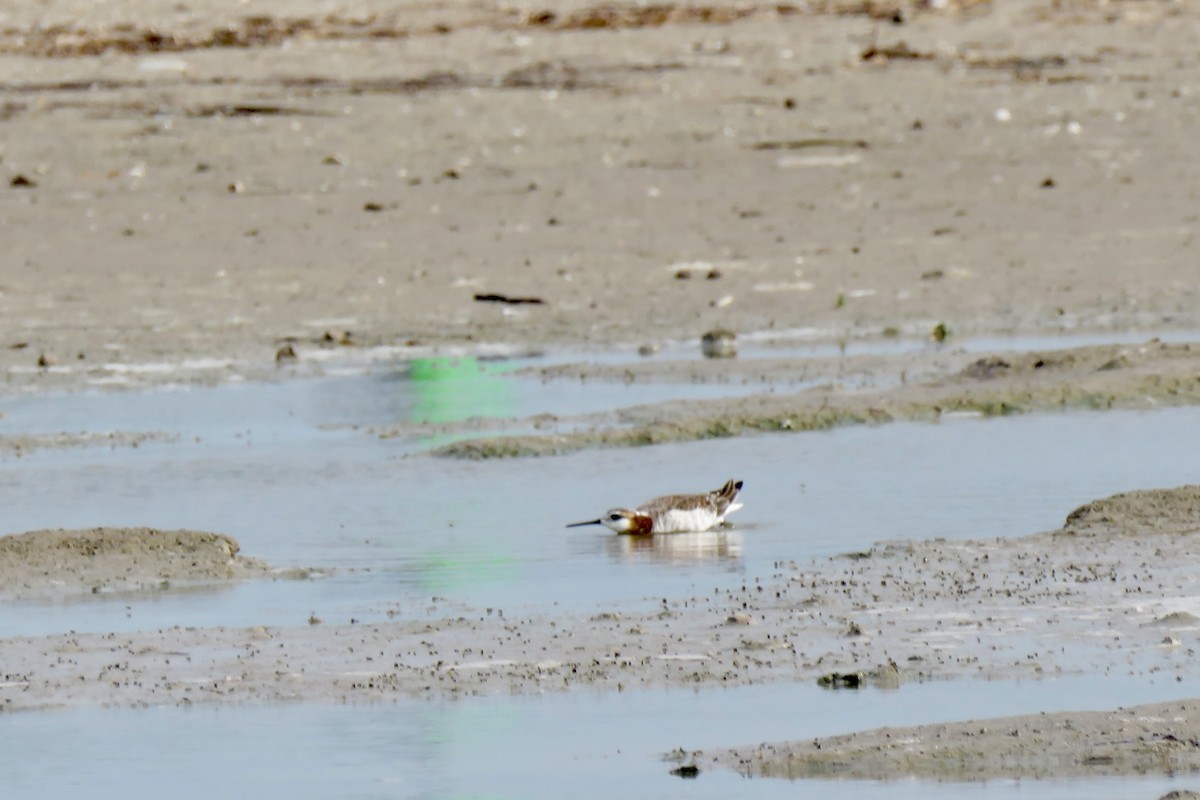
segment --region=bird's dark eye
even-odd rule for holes
[[[609,515],[609,519],[612,521],[616,521],[620,519],[621,519],[621,515],[614,513]]]

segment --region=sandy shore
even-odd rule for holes
[[[83,4],[55,0],[8,9],[0,38],[0,114],[7,134],[0,155],[0,223],[7,249],[0,304],[5,322],[0,361],[9,389],[121,385],[274,376],[277,351],[291,342],[302,366],[320,370],[327,347],[387,346],[400,353],[482,343],[635,345],[692,339],[720,325],[736,332],[805,330],[830,339],[929,334],[940,323],[951,335],[1072,330],[1200,328],[1192,242],[1197,215],[1192,133],[1200,108],[1194,45],[1199,15],[1188,5],[1024,0],[924,11],[907,4],[667,6],[653,13],[571,4],[554,13],[533,5],[260,4],[250,18],[240,2]],[[518,305],[474,299],[495,294],[544,302]]]

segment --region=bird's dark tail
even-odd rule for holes
[[[730,479],[719,489],[713,492],[718,501],[718,505],[722,514],[728,508],[734,504],[743,485],[743,481],[740,480]]]

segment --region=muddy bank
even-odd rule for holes
[[[736,748],[716,755],[673,753],[675,759],[701,768],[722,767],[734,769],[749,777],[813,778],[893,780],[904,777],[966,781],[1008,778],[1059,778],[1200,772],[1200,700],[1184,700],[1103,711],[1063,712],[881,729],[781,745]]]
[[[31,435],[0,435],[0,453],[17,456],[48,449],[107,447],[113,449],[120,447],[137,448],[143,444],[154,443],[172,443],[178,441],[178,435],[158,432],[130,432],[122,431],[105,433],[95,432],[58,433]]]
[[[675,753],[673,758],[683,764],[726,767],[754,777],[893,779],[903,776],[949,780],[972,780],[1191,772],[1200,770],[1200,700],[1187,700],[1106,711],[1065,712],[872,730],[797,742],[764,744],[714,753]],[[1190,546],[1191,539],[1200,532],[1200,485],[1175,489],[1129,492],[1089,503],[1073,511],[1052,539],[1063,543],[1075,538],[1097,541],[1135,540],[1144,546],[1128,555],[1142,559],[1139,569],[1148,582],[1155,578],[1148,564],[1186,555],[1183,551],[1160,549],[1162,535]],[[1200,642],[1200,610],[1193,596],[1182,595],[1160,607],[1171,612],[1139,623],[1145,630],[1162,634],[1157,646],[1167,650],[1185,650],[1189,660]],[[1065,567],[1069,581],[1121,584],[1119,571],[1078,562],[1051,568],[1051,574]],[[1128,635],[1108,621],[1106,631],[1093,633],[1115,642]],[[1127,607],[1126,614],[1144,613],[1146,606],[1139,602]],[[1143,589],[1123,588],[1121,595],[1144,595]],[[1079,614],[1091,615],[1087,609],[1073,602]],[[1034,563],[1042,563],[1045,554],[1034,553]],[[1028,575],[1037,584],[1046,576]]]
[[[890,360],[875,356],[861,361],[833,359],[754,362],[736,362],[619,366],[570,365],[541,371],[547,380],[586,379],[651,380],[665,376],[752,381],[828,378],[836,370],[843,378],[797,392],[769,390],[749,397],[665,403],[572,420],[571,432],[461,439],[436,451],[441,456],[482,458],[553,455],[591,447],[632,446],[722,437],[758,432],[822,430],[833,427],[910,420],[933,421],[946,414],[993,416],[1052,410],[1142,408],[1200,402],[1200,347],[1151,341],[1140,345],[1083,347],[1059,351],[966,356],[960,353],[903,355]],[[397,435],[399,428],[382,435]]]
[[[1137,535],[1150,531],[1165,533],[1187,534],[1200,532],[1200,486],[1185,486],[1173,489],[1145,490],[1119,494],[1083,505],[1068,515],[1063,531],[1067,535],[1095,535],[1100,536]]]
[[[268,574],[266,563],[238,554],[239,544],[228,535],[186,530],[164,531],[147,528],[101,528],[86,530],[44,530],[0,537],[0,600],[7,599],[137,591],[165,591],[176,585],[191,585],[227,581]]]
[[[934,677],[1030,677],[1069,673],[1190,674],[1200,638],[1200,578],[1191,567],[1200,518],[1196,513],[1200,487],[1122,494],[1075,514],[1061,530],[1012,539],[884,542],[864,551],[805,564],[780,563],[771,575],[749,576],[740,588],[686,597],[654,597],[610,606],[590,614],[506,614],[504,609],[476,609],[439,601],[388,610],[391,622],[356,625],[311,619],[298,608],[295,627],[168,629],[120,635],[78,634],[6,639],[7,684],[0,686],[0,706],[10,709],[97,704],[127,705],[278,700],[348,700],[411,696],[522,693],[573,689],[742,685],[767,681],[815,681],[826,675],[877,671],[902,690],[906,680]]]

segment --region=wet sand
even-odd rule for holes
[[[1200,771],[1200,699],[1129,707],[1110,711],[1039,714],[878,730],[779,746],[768,745],[731,751],[709,762],[702,753],[676,754],[679,761],[690,765],[731,767],[750,777],[860,779],[891,780],[903,776],[942,780],[975,781],[994,779],[1097,777],[1109,775],[1176,774]]]
[[[1186,700],[1105,711],[1066,712],[873,730],[811,740],[737,748],[714,754],[679,752],[671,757],[686,766],[732,768],[752,777],[888,779],[903,776],[952,780],[1186,773],[1200,770],[1200,700]],[[1113,605],[1097,614],[1085,604],[1066,599],[1060,611],[1088,619],[1089,634],[1105,642],[1103,648],[1125,650],[1125,657],[1103,668],[1145,674],[1162,670],[1167,662],[1145,669],[1154,650],[1183,656],[1172,669],[1186,675],[1200,621],[1193,591],[1158,593],[1163,587],[1143,556],[1139,566],[1131,572],[1146,584],[1116,590],[1126,599],[1123,624],[1112,619]],[[1078,508],[1069,515],[1062,531],[1051,535],[1063,542],[1079,538],[1093,543],[1083,548],[1092,555],[1099,540],[1121,539],[1139,544],[1127,557],[1134,559],[1149,551],[1156,560],[1172,551],[1158,549],[1160,533],[1183,545],[1200,531],[1200,486],[1168,491],[1137,492],[1106,498]],[[1064,564],[1035,548],[1029,555],[1037,567],[1030,572],[1023,563],[1009,566],[1032,586],[1059,575],[1062,583],[1126,584],[1122,570],[1101,560],[1071,558]],[[983,632],[975,641],[996,647],[990,610],[981,609],[954,621],[954,625]],[[1028,613],[1045,617],[1027,626],[1032,637],[1053,648],[1054,636],[1040,627],[1062,621],[1033,604]],[[1069,624],[1063,630],[1072,650],[1077,649]],[[1030,604],[1031,592],[1017,592],[1020,604]],[[1148,602],[1141,600],[1152,585],[1156,597]],[[1032,652],[1026,659],[1038,662],[1041,654]],[[969,583],[974,583],[978,573],[971,570]],[[980,611],[988,615],[986,623],[978,618]],[[989,558],[987,569],[999,567]],[[1131,634],[1140,640],[1130,646]]]
[[[103,447],[112,449],[124,447],[136,448],[146,443],[157,442],[174,442],[178,437],[163,432],[123,431],[97,432],[89,431],[39,434],[0,435],[0,452],[17,457],[34,452],[50,449],[60,450],[65,449]]]
[[[1045,353],[964,354],[953,347],[961,337],[1075,331],[1200,331],[1194,251],[1199,12],[1183,4],[950,3],[940,10],[904,4],[590,6],[321,4],[200,2],[83,4],[60,0],[8,8],[0,35],[0,223],[8,258],[0,288],[5,393],[305,377],[339,364],[481,348],[644,347],[650,358],[632,367],[574,366],[586,380],[773,380],[814,382],[803,391],[632,409],[586,421],[576,433],[461,442],[443,455],[491,457],[968,414],[1195,403],[1200,396],[1197,348],[1156,342]],[[914,679],[1190,671],[1200,612],[1190,537],[1200,528],[1196,487],[1108,499],[1070,516],[1063,530],[1003,540],[894,542],[815,564],[783,564],[732,592],[519,618],[436,601],[388,623],[72,634],[6,639],[0,709],[369,699],[648,686],[711,686],[858,676],[899,686]],[[842,769],[958,778],[1194,768],[1193,700],[1154,708],[857,734],[825,743],[747,748],[702,757],[759,776]],[[267,569],[220,535],[182,532],[166,550],[153,532],[105,531],[122,548],[98,559],[51,531],[3,541],[7,596],[174,589],[178,583],[267,577]],[[674,363],[653,353],[713,330],[825,342],[944,338],[946,348],[909,356]],[[3,452],[96,444],[136,446],[153,431],[3,438]],[[935,743],[939,734],[958,750],[893,746],[897,738]],[[1052,732],[1055,748],[1025,747]],[[977,728],[1023,735],[965,736]]]

